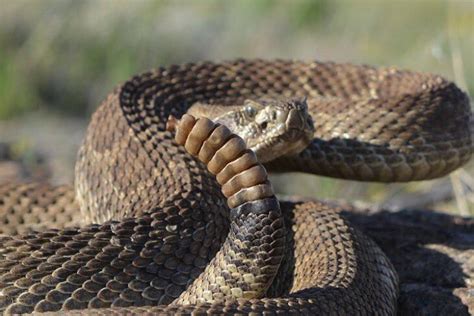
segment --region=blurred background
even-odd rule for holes
[[[389,1],[297,0],[278,1],[264,0],[136,1],[114,0],[42,0],[0,0],[0,182],[16,178],[31,179],[47,179],[55,183],[72,183],[75,155],[91,114],[100,102],[115,86],[133,75],[157,66],[201,60],[222,60],[240,57],[311,59],[393,66],[438,73],[454,81],[471,96],[474,91],[474,0],[393,0]],[[276,175],[271,178],[280,194],[295,194],[326,199],[342,199],[395,210],[406,207],[427,207],[462,215],[474,215],[473,176],[474,167],[472,163],[444,179],[405,184],[375,184],[335,180],[309,175]]]

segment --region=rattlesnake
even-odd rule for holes
[[[338,211],[320,203],[285,203],[282,218],[275,198],[268,191],[249,204],[241,199],[232,205],[231,216],[215,179],[198,160],[190,155],[173,140],[173,133],[165,129],[169,116],[179,118],[193,105],[222,107],[242,104],[248,99],[306,97],[315,130],[313,141],[300,154],[284,156],[264,164],[271,170],[284,171],[293,170],[361,180],[404,181],[438,177],[446,174],[468,161],[473,151],[469,121],[471,115],[468,98],[452,83],[438,76],[386,68],[315,62],[310,63],[287,61],[238,60],[226,63],[197,63],[162,68],[134,77],[119,87],[106,99],[93,116],[76,165],[76,199],[81,207],[83,228],[67,228],[1,238],[0,257],[0,309],[9,312],[49,311],[113,306],[117,309],[88,309],[86,313],[131,312],[287,312],[315,314],[393,314],[396,306],[396,277],[389,262],[376,245],[353,228]],[[63,205],[74,205],[73,196],[62,187],[59,194],[53,187],[49,191],[50,203],[43,207],[47,214],[61,213]],[[33,196],[45,186],[29,185],[25,197]],[[33,199],[33,203],[23,203],[23,208],[31,212],[42,198]],[[23,190],[11,185],[1,193]],[[15,198],[3,198],[3,205]]]

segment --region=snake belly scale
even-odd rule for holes
[[[281,212],[262,165],[256,164],[238,173],[219,177],[219,173],[235,160],[249,153],[240,137],[232,136],[210,155],[196,152],[217,128],[211,120],[182,115],[196,103],[224,106],[242,104],[249,99],[307,96],[308,111],[314,122],[314,138],[301,153],[280,157],[264,164],[271,170],[284,171],[293,170],[361,180],[405,181],[437,177],[448,173],[468,161],[472,153],[469,100],[454,84],[437,76],[385,68],[328,63],[307,63],[287,61],[238,60],[226,63],[197,63],[162,68],[134,77],[116,89],[94,113],[78,157],[75,182],[76,190],[74,205],[81,210],[81,219],[77,226],[0,237],[0,312],[19,313],[71,310],[87,313],[226,313],[392,314],[396,311],[397,278],[389,261],[375,244],[352,227],[337,210],[320,203],[282,203]],[[180,118],[176,133],[166,129],[169,116]],[[220,151],[220,158],[213,163],[212,157]],[[230,179],[242,179],[225,187]],[[191,134],[194,145],[186,143]],[[72,223],[56,223],[59,228]],[[35,188],[23,192],[35,194]]]

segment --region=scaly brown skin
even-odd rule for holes
[[[281,158],[267,164],[280,170],[291,169],[364,180],[401,181],[440,176],[467,162],[472,152],[469,121],[470,113],[467,97],[452,84],[436,76],[362,66],[279,61],[269,62],[257,60],[218,64],[204,63],[163,68],[131,79],[108,98],[94,116],[78,158],[76,183],[79,203],[86,222],[96,222],[104,225],[17,237],[6,237],[0,282],[4,285],[5,301],[11,310],[74,308],[164,304],[172,301],[182,293],[191,279],[214,282],[210,273],[199,275],[227,236],[227,210],[223,203],[238,203],[246,195],[225,202],[213,177],[203,171],[203,166],[174,143],[171,134],[165,131],[167,119],[170,115],[180,118],[194,103],[229,105],[241,104],[247,99],[279,96],[308,96],[309,111],[315,122],[315,140],[297,157]],[[296,241],[294,247],[289,246],[269,293],[282,296],[275,299],[248,300],[199,306],[159,306],[147,310],[218,311],[298,311],[314,314],[335,311],[350,314],[355,312],[389,314],[395,312],[396,282],[390,264],[376,246],[358,233],[335,211],[318,204],[308,204],[301,212],[296,209],[285,215],[289,233],[287,239]],[[209,160],[211,172],[220,168],[222,156],[218,161]],[[211,288],[211,294],[220,290],[220,278]],[[213,296],[202,292],[194,293],[206,300]],[[198,153],[198,158],[209,159],[209,155]],[[225,193],[235,196],[232,186]],[[111,219],[121,221],[115,224],[105,222]],[[258,172],[258,182],[265,178]],[[187,150],[196,151],[192,144]]]
[[[298,211],[283,218],[266,173],[252,151],[248,151],[242,139],[231,133],[223,126],[218,126],[206,118],[197,119],[185,114],[178,125],[175,137],[177,144],[183,145],[187,152],[196,157],[203,157],[209,171],[215,175],[230,208],[230,230],[221,248],[194,281],[185,273],[188,259],[170,251],[174,240],[182,239],[178,235],[166,234],[183,230],[179,223],[185,221],[187,203],[192,203],[192,196],[185,200],[174,199],[174,206],[165,206],[135,219],[125,219],[118,223],[108,222],[99,227],[95,225],[14,237],[2,237],[2,260],[0,264],[0,280],[4,285],[0,305],[7,314],[37,311],[49,311],[114,306],[151,305],[144,309],[151,313],[230,312],[269,312],[330,313],[340,302],[345,304],[338,311],[348,313],[358,309],[369,313],[392,314],[396,308],[397,278],[389,261],[375,244],[346,224],[336,211],[307,203]],[[142,313],[142,308],[83,310],[84,313]],[[163,262],[162,272],[168,270],[174,273],[169,280],[160,273],[153,275],[147,270],[159,261]],[[228,135],[223,139],[216,139],[220,146],[205,146],[213,137],[214,131],[219,131],[215,135]],[[159,304],[171,296],[177,296],[169,306],[152,306],[155,299]],[[284,222],[297,228],[294,236],[285,234]],[[282,297],[274,299],[259,299],[268,292]],[[164,244],[161,248],[153,236],[162,235]],[[333,243],[338,241],[345,243],[343,247],[336,250]],[[170,217],[172,213],[182,215],[183,221]],[[293,256],[287,253],[280,269],[280,262],[287,251],[296,252]],[[179,285],[188,285],[185,292],[181,292]],[[313,261],[314,252],[323,255]],[[316,266],[303,264],[310,259]],[[288,269],[294,269],[294,274],[288,274]],[[192,213],[200,209],[198,203]],[[286,279],[292,275],[296,276],[294,280]],[[32,251],[34,258],[27,256]]]
[[[0,235],[13,235],[22,234],[35,231],[40,231],[50,228],[62,228],[65,226],[77,225],[81,223],[81,216],[79,206],[75,200],[75,193],[72,187],[66,185],[58,186],[53,186],[46,183],[13,183],[0,183]]]

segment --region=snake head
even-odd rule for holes
[[[216,118],[216,121],[229,127],[233,132],[244,139],[248,147],[255,152],[260,162],[267,162],[282,156],[296,154],[306,148],[313,139],[314,135],[314,127],[312,119],[308,112],[308,107],[306,102],[306,98],[265,98],[254,100],[246,100],[242,106],[238,109],[224,114]]]
[[[226,126],[245,141],[247,147],[255,152],[260,162],[267,162],[286,155],[295,155],[305,149],[314,138],[314,127],[312,119],[309,113],[306,98],[288,98],[279,96],[274,98],[267,97],[254,100],[245,100],[243,104],[237,105],[227,105],[195,103],[188,109],[187,113],[196,117],[204,117]],[[174,125],[171,119],[169,126]]]

